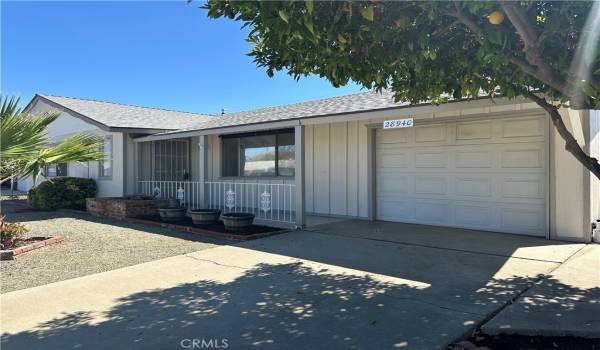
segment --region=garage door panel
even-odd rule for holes
[[[390,200],[382,199],[378,208],[378,218],[385,220],[395,221],[414,222],[414,205],[412,201],[406,200]]]
[[[410,193],[410,187],[412,176],[404,175],[399,174],[394,172],[394,173],[379,174],[378,178],[379,184],[378,189],[386,189],[385,192],[378,192],[378,196],[384,197],[387,196],[394,196],[398,194],[402,194],[405,195]]]
[[[438,151],[433,150],[429,151],[415,151],[415,168],[445,168],[447,165],[447,159],[445,151]]]
[[[493,227],[493,210],[490,205],[472,204],[473,205],[465,204],[456,204],[454,207],[454,221],[457,227],[476,227],[490,229]]]
[[[377,160],[379,164],[381,164],[382,168],[386,169],[391,168],[404,168],[408,166],[408,156],[405,152],[389,153],[383,153],[379,154]]]
[[[492,140],[492,121],[479,121],[477,122],[467,122],[457,123],[456,128],[456,137],[457,141],[466,140]]]
[[[544,229],[545,223],[545,207],[533,208],[530,206],[518,206],[513,205],[509,206],[501,207],[500,211],[501,225],[501,231],[520,233],[537,233]]]
[[[547,144],[545,132],[548,126],[546,118],[540,117],[515,118],[459,122],[414,128],[414,134],[404,143],[389,144],[392,137],[386,137],[387,130],[379,130],[377,134],[376,207],[378,219],[405,222],[427,224],[536,235],[544,235],[547,230]],[[440,146],[442,135],[446,144]],[[380,139],[387,140],[387,144],[380,143]]]
[[[425,143],[434,142],[439,142],[446,141],[447,127],[444,123],[443,125],[438,125],[422,126],[414,128],[415,136],[415,143],[427,142]]]
[[[377,136],[378,136],[379,144],[383,146],[387,144],[407,143],[409,140],[409,135],[411,131],[408,129],[397,129],[393,130],[386,130],[386,132],[379,132]]]
[[[536,175],[538,176],[522,177],[505,177],[502,186],[502,197],[508,199],[514,198],[537,199],[543,200],[545,197],[545,180],[544,175]]]
[[[436,195],[443,196],[447,195],[447,178],[441,176],[435,177],[427,176],[415,178],[415,189],[414,193],[417,195],[423,194],[428,195]]]
[[[521,147],[523,148],[506,150],[502,151],[501,164],[503,168],[543,168],[544,164],[543,149],[540,147]]]
[[[484,176],[476,177],[471,176],[469,177],[457,176],[455,179],[455,193],[457,196],[478,197],[483,197],[490,198],[492,195],[492,179]]]
[[[541,117],[534,117],[532,118],[509,119],[502,121],[502,136],[505,138],[526,137],[539,136],[543,136],[545,133],[545,120]]]
[[[485,150],[457,150],[455,153],[455,168],[488,168],[492,167],[492,151],[483,149]]]
[[[424,201],[420,200],[415,202],[414,206],[415,210],[415,220],[418,222],[422,222],[432,224],[449,224],[450,212],[450,207],[448,203],[444,201]]]

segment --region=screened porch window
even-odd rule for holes
[[[189,140],[165,140],[163,141],[153,141],[153,180],[162,181],[185,181],[189,180]]]
[[[294,158],[295,153],[294,148],[294,135],[293,130],[285,130],[276,132],[232,135],[222,136],[222,175],[226,177],[257,177],[294,176],[295,163]]]

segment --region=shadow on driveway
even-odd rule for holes
[[[476,249],[449,249],[304,231],[299,231],[236,245],[228,245],[101,274],[33,290],[18,291],[5,296],[2,301],[32,300],[32,294],[46,296],[50,300],[40,303],[39,309],[49,308],[47,321],[31,322],[37,318],[27,314],[3,317],[9,324],[1,342],[5,349],[102,349],[113,348],[148,349],[183,348],[195,339],[222,345],[224,340],[231,349],[263,348],[278,349],[387,349],[438,349],[455,340],[465,336],[541,279],[550,287],[564,291],[563,296],[541,301],[536,310],[554,310],[560,304],[560,317],[566,317],[586,306],[578,301],[599,290],[575,288],[549,276],[560,263],[538,257],[552,255],[554,245],[541,245],[551,252],[535,250],[531,258],[481,252]],[[111,301],[107,307],[95,303],[95,290],[80,296],[77,287],[104,286],[103,291]],[[182,279],[172,285],[141,288],[139,284],[156,286],[177,272]],[[63,293],[72,293],[80,302],[73,307]],[[118,294],[125,283],[133,292]],[[71,311],[58,316],[57,308]],[[60,303],[51,297],[60,294]],[[536,247],[527,241],[525,247]],[[572,253],[559,251],[566,256]]]
[[[178,348],[189,343],[188,339],[200,339],[217,342],[226,341],[231,349],[249,348],[298,349],[333,348],[378,349],[393,348],[436,349],[455,339],[457,335],[470,331],[481,315],[457,311],[421,300],[422,289],[407,285],[382,281],[368,276],[357,276],[306,267],[299,262],[279,265],[260,264],[228,283],[219,283],[208,280],[182,284],[175,287],[132,294],[119,300],[115,307],[100,315],[87,312],[72,313],[39,325],[39,329],[3,335],[2,344],[4,349],[93,349],[124,348],[149,349]],[[513,285],[532,282],[528,279],[509,278],[489,281],[488,287],[477,292],[481,299],[504,301],[502,294]],[[579,304],[567,296],[584,294],[588,292],[547,280],[565,292],[565,298],[551,302],[561,304],[564,313],[575,312]]]

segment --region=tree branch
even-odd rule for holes
[[[526,61],[517,57],[508,55],[500,50],[495,51],[497,54],[504,57],[530,75],[567,96],[570,95],[572,84],[563,79],[555,72],[553,68],[549,65],[538,55],[535,59],[527,57],[530,50],[525,50]],[[475,35],[477,40],[481,45],[485,45],[485,32],[478,24],[462,11],[459,2],[454,2],[455,11],[447,11],[448,15],[457,19],[471,31]],[[521,27],[521,22],[517,22],[526,37],[525,40],[522,36],[523,43],[530,42],[537,34],[532,28],[524,27],[529,25],[525,22]],[[514,15],[518,18],[516,21],[523,21],[525,16],[521,13]],[[539,52],[537,45],[531,52]],[[529,47],[526,43],[524,47]]]
[[[591,172],[600,180],[600,164],[597,159],[589,156],[584,152],[574,137],[565,125],[557,109],[559,108],[549,103],[544,98],[537,96],[534,92],[528,91],[527,96],[545,110],[547,111],[556,129],[565,142],[565,149],[570,153],[587,169]]]
[[[525,49],[532,49],[533,53],[537,54],[539,59],[539,34],[536,28],[529,25],[528,20],[518,4],[513,2],[502,2],[502,7],[507,16],[517,31],[523,41]]]
[[[523,50],[525,58],[530,65],[536,67],[534,74],[527,72],[567,96],[570,96],[575,90],[575,86],[570,82],[560,77],[558,73],[544,58],[539,47],[540,39],[539,31],[529,23],[521,5],[515,2],[508,2],[506,1],[501,3],[504,11],[516,30],[523,43]],[[519,67],[523,68],[520,64]]]
[[[476,37],[479,43],[483,45],[484,43],[484,32],[471,18],[464,14],[458,2],[454,2],[456,12],[448,12],[449,15],[456,18],[468,28]]]

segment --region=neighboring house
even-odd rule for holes
[[[104,140],[103,150],[106,154],[106,160],[102,162],[77,163],[63,164],[49,166],[46,170],[48,177],[65,176],[70,176],[96,179],[99,191],[98,195],[103,197],[114,196],[122,196],[127,193],[135,192],[134,164],[134,146],[133,139],[141,136],[188,127],[213,118],[212,116],[197,114],[90,100],[74,98],[43,95],[37,94],[27,106],[24,111],[34,114],[47,111],[56,111],[61,113],[56,121],[49,125],[47,131],[50,138],[53,142],[59,142],[76,133],[84,132],[102,136]],[[33,186],[31,177],[18,180],[18,190],[27,191]]]
[[[141,193],[180,199],[191,207],[218,207],[227,211],[253,211],[259,220],[285,225],[304,226],[306,215],[313,215],[403,222],[521,234],[575,241],[591,241],[591,223],[600,217],[600,183],[568,153],[545,112],[532,101],[482,98],[474,101],[457,101],[437,106],[426,104],[416,106],[394,103],[390,93],[366,93],[210,117],[189,115],[195,121],[185,125],[168,124],[177,130],[120,131],[128,141],[120,144],[126,157],[113,154],[113,160],[126,164],[113,190],[103,187],[102,196]],[[600,158],[600,112],[563,110],[563,119],[587,153]],[[66,103],[83,100],[37,96],[31,104],[53,100],[46,108],[65,108],[87,117],[102,115],[121,122],[119,128],[140,128],[139,124],[127,127],[128,120],[119,119],[117,111],[104,110],[97,112],[91,103],[86,111]],[[414,127],[383,130],[383,121],[400,118],[414,118]],[[144,126],[155,123],[156,114],[145,116]],[[169,112],[164,111],[160,118],[169,118]]]

